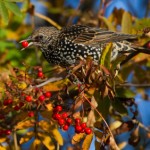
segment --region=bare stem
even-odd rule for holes
[[[138,88],[143,87],[150,87],[150,84],[136,84],[130,83],[126,83],[124,84],[118,84],[115,86],[128,87],[140,87]]]
[[[19,150],[17,138],[16,130],[14,130],[13,133],[14,144],[15,150]]]
[[[61,29],[61,25],[60,27],[56,22],[44,15],[37,12],[35,12],[34,15],[44,20],[45,20],[54,26],[59,29]]]
[[[102,119],[106,126],[108,130],[110,135],[111,135],[112,139],[110,140],[113,140],[115,144],[115,150],[119,150],[119,149],[116,143],[113,135],[111,131],[109,126],[106,121],[102,115],[97,109],[88,99],[84,94],[83,96],[86,100],[91,106],[92,108],[93,106],[93,108],[99,115]]]

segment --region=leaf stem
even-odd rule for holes
[[[109,127],[109,126],[106,121],[102,115],[97,109],[89,100],[84,94],[83,96],[86,100],[91,106],[92,108],[93,106],[93,109],[97,112],[104,122],[112,138],[111,140],[113,140],[115,145],[115,150],[119,150],[119,149],[116,143],[113,135]]]
[[[14,144],[14,146],[15,150],[19,150],[17,138],[16,130],[14,130],[12,134],[13,134]]]
[[[37,12],[35,12],[34,15],[44,20],[45,20],[54,26],[59,29],[61,29],[61,25],[60,27],[56,22],[44,15]]]

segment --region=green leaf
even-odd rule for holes
[[[121,25],[122,27],[122,32],[125,33],[131,33],[132,29],[132,19],[130,13],[129,13],[125,11],[123,14]]]
[[[106,47],[102,52],[100,60],[100,64],[103,66],[105,66],[108,70],[110,67],[110,62],[112,47],[112,43],[109,43]]]
[[[109,114],[110,103],[110,99],[109,101],[108,97],[106,97],[102,99],[100,94],[99,91],[95,91],[94,96],[98,104],[98,109],[104,118],[108,116],[107,115]]]
[[[8,11],[5,5],[4,1],[0,1],[0,15],[2,18],[2,19],[7,26],[9,20],[9,16]]]
[[[8,10],[12,11],[15,15],[21,17],[22,16],[22,12],[21,14],[20,10],[16,4],[12,2],[9,2],[5,1],[5,6],[6,6]]]

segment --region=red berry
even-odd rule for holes
[[[66,119],[68,116],[69,115],[65,112],[64,111],[61,115],[62,118]]]
[[[38,98],[40,102],[43,102],[45,100],[45,96],[44,95],[40,95],[42,96],[38,96],[40,97]]]
[[[66,122],[70,125],[72,123],[72,119],[71,118],[67,118]]]
[[[11,134],[11,130],[6,130],[3,132],[7,135],[10,135]]]
[[[85,129],[82,129],[80,133],[84,133],[85,131]]]
[[[45,95],[44,96],[48,98],[52,97],[51,96],[51,92],[47,92],[43,94]]]
[[[86,129],[85,127],[85,133],[87,134],[91,134],[92,133],[92,129],[87,127]]]
[[[61,118],[58,120],[58,123],[60,126],[65,124],[65,120]]]
[[[82,130],[83,129],[87,128],[86,127],[86,123],[81,123]]]
[[[30,117],[34,117],[34,113],[35,112],[31,111],[29,112],[28,113],[29,118]]]
[[[15,111],[16,109],[16,111],[20,110],[20,107],[16,105],[14,108]]]
[[[52,115],[54,116],[52,116],[54,120],[59,120],[61,118],[60,114],[56,114],[58,113],[54,114]]]
[[[59,112],[62,111],[62,106],[61,105],[57,105],[54,109]]]
[[[22,103],[21,101],[19,104],[19,107],[23,107],[24,105],[23,101]]]
[[[39,71],[37,75],[38,77],[42,78],[44,75],[42,71]]]
[[[28,42],[26,41],[23,41],[21,44],[23,45],[21,46],[25,48],[28,47]]]
[[[80,124],[81,120],[80,118],[76,118],[75,121],[76,124]]]
[[[3,101],[4,106],[5,106],[9,105],[13,103],[13,100],[11,99],[7,99]]]
[[[69,126],[68,125],[64,125],[63,128],[63,130],[67,131],[69,128]]]
[[[31,102],[32,101],[32,97],[30,96],[26,96],[25,99],[27,102]]]
[[[82,131],[82,127],[79,125],[75,125],[75,131],[76,133],[80,133]]]

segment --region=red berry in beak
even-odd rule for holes
[[[29,46],[27,45],[30,44],[26,41],[24,41],[21,43],[23,45],[21,46],[25,48]]]

